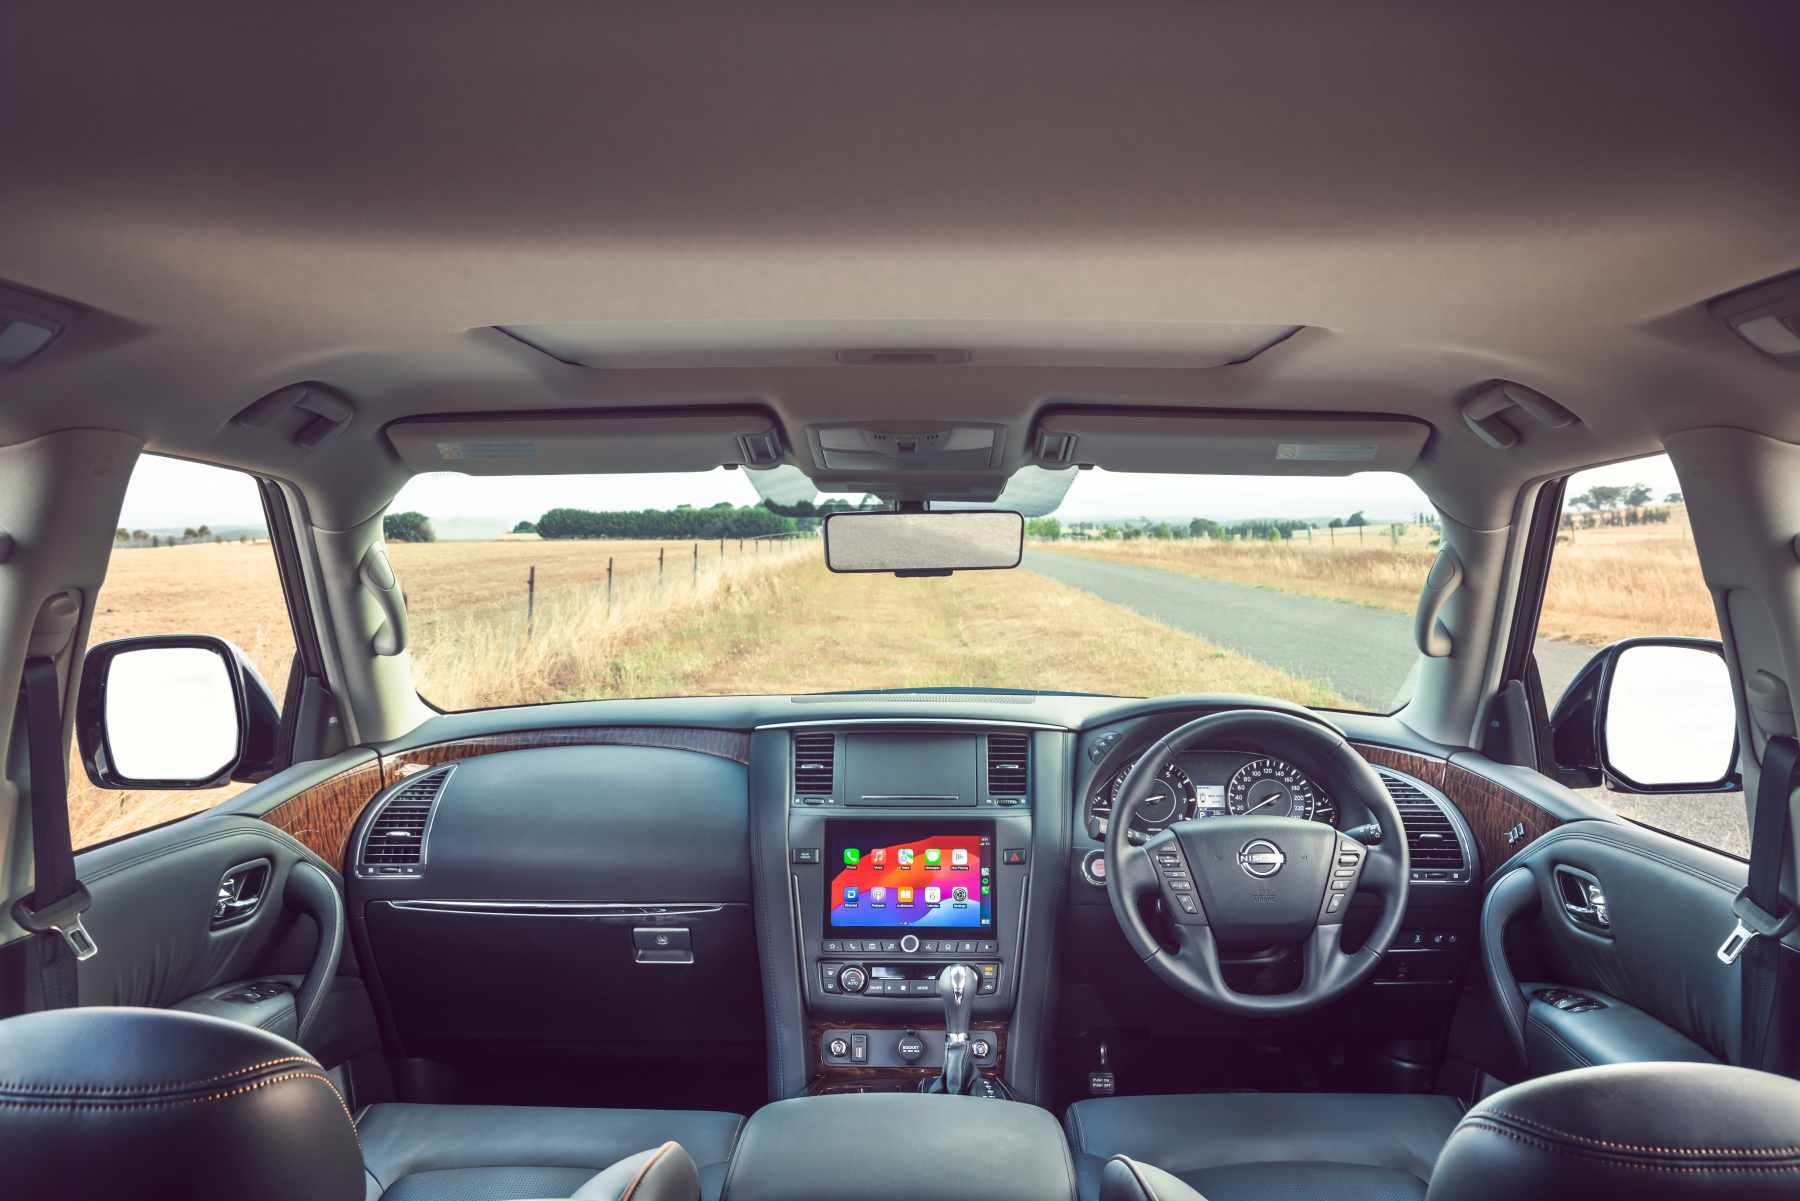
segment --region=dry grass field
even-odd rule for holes
[[[1542,636],[1600,645],[1625,637],[1653,633],[1717,638],[1718,630],[1710,596],[1705,587],[1684,509],[1677,508],[1668,523],[1563,531],[1555,553],[1540,626]],[[1135,540],[1100,542],[1061,541],[1050,545],[1061,551],[1411,613],[1436,550],[1429,529],[1415,525],[1396,542],[1383,525],[1361,529],[1317,530],[1284,542]]]
[[[388,548],[409,600],[415,677],[425,698],[445,709],[602,697],[975,685],[1146,695],[1201,689],[1262,693],[1325,706],[1345,702],[1320,687],[1041,576],[1026,573],[970,573],[926,581],[830,574],[821,563],[818,542],[696,544],[507,540],[393,545]],[[161,632],[212,632],[238,643],[280,698],[294,650],[272,556],[266,542],[115,550],[93,623],[92,640]],[[1669,524],[1573,531],[1558,545],[1542,626],[1545,635],[1595,644],[1647,632],[1717,636],[1683,513]],[[1057,550],[1410,612],[1434,551],[1422,527],[1395,543],[1383,526],[1275,543],[1167,542],[1057,543]],[[195,793],[126,793],[97,791],[71,763],[72,826],[80,846],[214,805],[243,786]],[[535,614],[527,631],[525,578],[536,568]],[[607,602],[608,558],[613,564],[612,600]]]
[[[1319,706],[1345,703],[1323,687],[1217,647],[1072,588],[1029,573],[968,573],[943,579],[901,581],[885,576],[834,575],[824,569],[818,542],[725,544],[667,543],[659,574],[656,543],[506,541],[390,545],[412,619],[414,672],[423,696],[445,709],[618,696],[828,691],[832,689],[980,685],[1151,695],[1202,688],[1276,695]],[[201,545],[115,551],[96,615],[93,640],[160,632],[208,632],[237,641],[279,697],[294,650],[267,543]],[[86,845],[214,805],[243,786],[191,793],[110,792],[94,789],[76,763],[71,774],[71,818],[76,845]],[[526,572],[536,567],[536,610],[526,630]],[[607,605],[607,558],[615,565],[612,604]]]

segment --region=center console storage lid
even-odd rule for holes
[[[743,1129],[728,1170],[721,1201],[925,1201],[1075,1201],[1077,1184],[1062,1127],[1046,1110],[1020,1102],[904,1093],[831,1095],[777,1101],[758,1110]]]

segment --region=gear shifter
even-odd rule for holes
[[[945,1048],[943,1073],[937,1090],[952,1095],[961,1095],[967,1091],[974,1073],[969,1039],[971,1014],[978,984],[978,974],[972,967],[959,963],[947,966],[939,976],[938,991],[944,1005],[945,1023]]]

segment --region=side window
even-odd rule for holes
[[[212,634],[237,643],[280,703],[297,649],[255,480],[242,472],[145,454],[137,464],[125,498],[105,578],[97,598],[88,645],[123,637],[156,634]],[[191,792],[108,790],[94,787],[73,748],[69,770],[69,799],[72,842],[78,849],[210,808],[249,786],[241,783]]]
[[[1548,706],[1553,713],[1570,683],[1600,648],[1625,638],[1666,636],[1718,639],[1720,634],[1711,595],[1706,587],[1679,482],[1666,455],[1577,472],[1568,479],[1534,650]],[[1734,855],[1748,857],[1749,837],[1742,793],[1638,794],[1598,788],[1582,791],[1627,818]]]

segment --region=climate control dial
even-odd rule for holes
[[[868,982],[868,975],[864,969],[855,965],[850,965],[843,968],[838,975],[838,984],[845,993],[861,993],[865,988]]]

